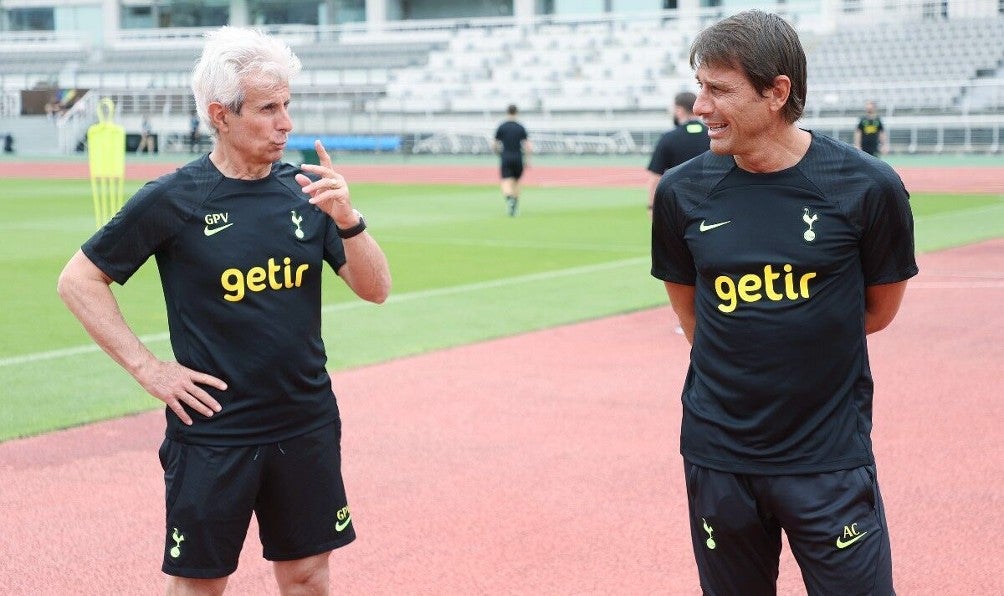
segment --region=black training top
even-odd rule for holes
[[[189,368],[219,377],[229,385],[226,391],[205,387],[222,405],[222,411],[208,419],[188,409],[195,423],[187,427],[167,408],[167,437],[184,442],[219,445],[243,445],[276,442],[308,432],[338,419],[338,412],[326,368],[326,355],[321,336],[321,279],[324,260],[336,271],[345,263],[345,254],[332,219],[310,203],[293,177],[300,169],[276,162],[270,175],[257,181],[225,178],[206,155],[141,188],[109,223],[84,244],[81,250],[108,276],[121,285],[152,255],[156,257],[164,291],[172,346],[176,360]]]
[[[652,275],[665,281],[695,286],[696,327],[684,391],[681,452],[689,462],[727,472],[761,474],[817,473],[855,467],[873,462],[870,434],[873,388],[864,329],[865,287],[902,281],[919,272],[914,257],[913,223],[908,194],[897,174],[886,164],[839,141],[814,133],[807,153],[796,166],[776,173],[756,174],[739,169],[732,157],[707,153],[665,174],[656,190],[652,228]]]
[[[655,174],[661,175],[667,170],[709,150],[710,142],[706,127],[699,119],[692,119],[663,134],[657,143],[648,165],[647,170]]]
[[[495,139],[502,142],[502,149],[501,153],[503,158],[522,157],[522,141],[528,140],[528,134],[525,128],[518,122],[511,120],[507,120],[499,125],[495,134]]]

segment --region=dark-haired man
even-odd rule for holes
[[[841,142],[798,127],[806,94],[806,59],[795,30],[778,16],[754,10],[736,14],[703,30],[692,43],[690,59],[700,90],[693,110],[707,126],[712,150],[665,174],[656,191],[652,233],[652,275],[664,281],[672,305],[692,346],[690,367],[684,384],[681,450],[684,460],[693,547],[704,594],[755,596],[776,594],[782,530],[787,536],[809,595],[848,594],[883,596],[894,594],[889,534],[878,485],[870,435],[873,389],[865,335],[887,327],[898,312],[908,279],[916,274],[912,216],[904,184],[888,165]]]
[[[646,169],[649,173],[648,198],[648,210],[652,209],[654,194],[659,181],[666,171],[708,150],[710,145],[706,127],[693,113],[693,106],[697,96],[691,92],[682,92],[675,95],[672,114],[675,127],[661,136],[656,145]]]

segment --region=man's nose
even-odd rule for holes
[[[693,107],[693,113],[698,116],[706,115],[711,113],[711,104],[705,91],[702,90],[697,93],[696,100]]]
[[[291,131],[293,128],[293,122],[290,114],[287,108],[283,107],[276,124],[278,129],[287,132]]]

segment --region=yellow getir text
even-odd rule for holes
[[[224,291],[223,298],[231,302],[238,302],[244,299],[246,292],[259,292],[269,289],[277,291],[301,286],[305,272],[310,268],[308,264],[293,265],[290,257],[284,257],[280,266],[274,258],[269,258],[266,266],[255,266],[244,272],[236,268],[228,268],[221,274],[220,281]]]
[[[809,272],[796,276],[790,263],[782,266],[783,273],[774,271],[774,265],[764,265],[762,274],[751,273],[740,276],[737,280],[725,275],[718,276],[714,281],[715,291],[721,302],[717,307],[723,313],[735,312],[741,302],[751,303],[766,300],[774,301],[806,299],[810,297],[810,280],[817,277],[816,272]]]

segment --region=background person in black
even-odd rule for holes
[[[878,158],[885,149],[886,145],[886,141],[884,129],[881,119],[877,114],[876,107],[874,102],[868,101],[865,105],[865,114],[859,121],[854,133],[854,144],[863,151]]]
[[[519,181],[522,176],[525,165],[524,160],[524,153],[529,154],[532,148],[526,129],[517,120],[518,110],[516,105],[510,104],[507,108],[507,120],[500,124],[495,133],[494,151],[500,156],[501,190],[505,198],[509,215],[514,216],[518,214],[520,191]]]
[[[836,140],[798,128],[806,93],[806,59],[795,30],[776,15],[748,10],[714,24],[694,38],[690,58],[700,89],[694,109],[708,127],[712,150],[666,173],[656,191],[652,233],[652,275],[662,280],[693,349],[682,395],[681,452],[684,458],[692,541],[702,589],[710,595],[775,595],[783,530],[811,595],[850,594],[893,595],[890,541],[876,476],[870,436],[873,386],[868,361],[866,335],[887,327],[899,309],[908,278],[918,273],[913,252],[913,225],[907,192],[897,174],[887,165]]]
[[[168,594],[221,594],[237,564],[252,513],[257,517],[265,557],[272,561],[281,593],[328,594],[330,551],[355,539],[341,474],[340,451],[341,424],[321,336],[321,283],[325,261],[360,298],[377,303],[385,301],[391,284],[386,258],[352,205],[346,180],[332,169],[330,157],[317,141],[320,164],[297,167],[280,162],[292,124],[288,112],[290,80],[300,71],[300,62],[286,44],[254,30],[224,27],[211,34],[191,78],[199,114],[212,128],[215,142],[212,152],[141,188],[109,223],[84,244],[63,269],[58,286],[61,297],[97,343],[152,395],[166,404],[167,431],[159,455],[165,471],[166,499],[164,570],[169,576]],[[125,282],[151,255],[156,258],[165,296],[174,361],[161,361],[147,349],[124,320],[109,284]]]
[[[189,126],[188,139],[190,147],[190,152],[195,153],[201,152],[201,144],[202,146],[200,127],[201,120],[197,111],[193,111],[189,120]]]
[[[650,173],[648,188],[648,208],[651,213],[655,190],[661,178],[666,171],[708,150],[711,146],[706,127],[693,113],[693,106],[697,96],[690,92],[681,92],[675,96],[672,114],[675,128],[663,134],[658,141],[646,170]]]

